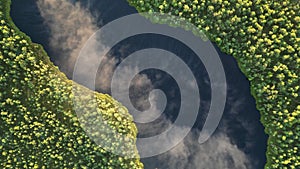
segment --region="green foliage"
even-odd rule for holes
[[[278,1],[258,0],[256,1],[248,0],[156,0],[140,1],[142,0],[128,0],[131,5],[137,8],[138,12],[146,12],[151,13],[155,12],[166,13],[182,17],[194,24],[197,28],[201,30],[226,53],[234,56],[238,62],[239,66],[250,81],[252,94],[256,98],[257,107],[261,114],[261,120],[265,127],[265,131],[269,136],[268,144],[266,169],[281,168],[300,168],[300,96],[299,86],[300,82],[299,78],[300,72],[300,6],[298,1],[286,0]],[[156,18],[153,22],[163,23],[167,23],[174,27],[172,21],[166,22]],[[186,28],[186,25],[174,24]]]
[[[0,104],[0,168],[95,168],[112,169],[119,168],[138,169],[143,168],[143,164],[139,161],[139,157],[135,145],[137,130],[132,118],[124,107],[107,95],[93,92],[77,84],[73,86],[73,82],[69,80],[50,62],[48,57],[40,45],[32,43],[30,39],[16,28],[9,15],[10,0],[0,0]],[[102,139],[102,141],[106,146],[110,145],[111,149],[108,150],[107,147],[100,147],[87,136],[81,127],[82,123],[90,121],[79,121],[74,109],[74,99],[76,102],[76,109],[81,111],[87,119],[82,120],[94,120],[93,116],[102,116],[106,121],[107,125],[100,124],[99,132],[95,136]],[[110,150],[119,148],[125,151],[123,156],[114,155]],[[80,95],[80,97],[74,97],[73,90],[84,95]],[[96,111],[90,108],[95,105],[97,105]],[[136,158],[130,158],[125,155],[133,155]],[[92,104],[90,100],[95,100]],[[117,132],[123,136],[115,134]]]

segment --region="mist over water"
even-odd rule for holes
[[[197,121],[189,135],[178,145],[172,150],[157,156],[141,159],[147,169],[161,168],[166,169],[213,169],[217,168],[244,169],[262,169],[266,161],[265,155],[267,143],[263,127],[259,120],[260,116],[255,107],[255,101],[250,93],[249,82],[239,69],[235,60],[230,56],[223,54],[217,49],[222,60],[227,78],[228,92],[226,107],[220,124],[217,130],[211,138],[203,144],[199,145],[197,139],[210,105],[210,83],[204,66],[187,46],[171,38],[152,34],[132,37],[124,40],[112,49],[106,59],[105,66],[98,72],[96,89],[101,92],[110,93],[110,85],[111,77],[117,65],[127,56],[135,51],[147,48],[161,48],[172,52],[179,56],[191,69],[197,78],[197,82],[200,87],[201,105]],[[52,60],[68,77],[72,79],[72,71],[80,50],[86,41],[97,29],[115,19],[129,14],[136,13],[135,9],[127,4],[126,0],[94,0],[84,1],[48,0],[13,0],[11,14],[14,22],[20,29],[32,38],[33,42],[42,44]],[[166,94],[168,101],[166,108],[162,115],[153,122],[146,124],[136,123],[139,130],[139,137],[145,137],[158,134],[165,130],[176,119],[180,101],[180,92],[174,79],[164,72],[156,70],[146,70],[137,75],[132,82],[130,90],[130,97],[135,107],[141,110],[148,109],[150,100],[155,100],[155,96],[149,99],[149,92],[153,89],[162,89]],[[129,72],[136,67],[127,67]],[[123,78],[127,78],[126,71]],[[123,83],[121,78],[118,83]]]

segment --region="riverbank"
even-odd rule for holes
[[[135,145],[137,130],[132,118],[124,106],[123,106],[108,95],[94,92],[67,79],[65,75],[50,61],[48,56],[41,45],[32,43],[31,39],[19,30],[12,21],[10,17],[10,0],[0,0],[0,41],[1,45],[0,56],[0,71],[2,72],[0,93],[0,108],[1,148],[0,164],[1,168],[63,168],[143,168],[143,164],[139,161],[139,157]],[[106,120],[107,124],[99,123],[100,127],[97,136],[102,139],[101,147],[94,142],[81,127],[96,120],[90,117],[96,115],[102,116]],[[122,154],[117,155],[114,153],[116,146],[123,150]],[[84,112],[83,118],[78,117],[77,111]],[[74,96],[74,92],[79,95]]]
[[[222,52],[232,55],[237,61],[241,70],[251,82],[251,92],[256,100],[257,108],[260,112],[261,116],[261,121],[265,127],[265,131],[269,136],[268,144],[266,169],[273,168],[296,168],[300,166],[299,142],[300,144],[299,127],[300,106],[299,103],[299,73],[300,63],[299,52],[300,36],[298,31],[300,27],[299,5],[292,1],[273,2],[263,1],[251,2],[253,1],[208,1],[204,2],[196,1],[184,1],[168,3],[164,1],[147,2],[132,0],[128,2],[140,12],[151,12],[170,13],[176,16],[180,16],[188,20],[208,36],[210,40],[214,42],[221,48]],[[163,22],[158,19],[156,22]]]

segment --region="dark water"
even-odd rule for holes
[[[228,91],[227,102],[221,123],[216,133],[226,130],[233,143],[241,150],[251,157],[251,162],[255,164],[254,167],[258,169],[263,168],[266,161],[265,155],[267,143],[267,137],[264,133],[264,129],[259,120],[260,116],[255,106],[255,101],[250,93],[249,82],[239,69],[234,58],[222,53],[216,48],[222,61],[225,71],[227,79]],[[201,106],[196,124],[194,125],[194,129],[201,129],[208,107],[206,101],[210,101],[210,85],[207,81],[208,77],[207,73],[201,61],[197,60],[195,54],[185,45],[171,38],[150,34],[132,37],[127,39],[118,44],[120,47],[123,44],[130,44],[130,47],[121,55],[117,53],[118,45],[110,51],[114,56],[121,57],[125,57],[137,50],[148,48],[161,48],[172,52],[181,57],[191,69],[197,79],[197,82],[200,87],[201,99]],[[56,59],[51,55],[54,49],[49,48],[50,29],[45,25],[34,0],[13,0],[11,13],[13,20],[18,27],[30,37],[35,42],[43,45],[45,49],[49,54],[52,61]],[[147,70],[142,73],[146,74],[151,80],[155,88],[162,89],[166,94],[168,99],[168,104],[164,113],[172,122],[176,117],[180,106],[171,106],[169,103],[180,103],[180,92],[175,80],[166,73],[158,70]],[[97,13],[98,21],[99,26],[108,23],[113,20],[125,15],[136,13],[135,9],[129,6],[125,0],[96,0],[84,5],[89,6],[92,13]],[[142,159],[146,169],[152,167],[158,157]],[[147,124],[137,124],[138,128],[143,127],[151,127],[155,122]],[[167,169],[167,162],[160,161],[156,167],[165,166]],[[138,134],[143,137],[148,136],[146,131]],[[161,78],[156,78],[158,73]]]

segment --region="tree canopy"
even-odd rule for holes
[[[181,17],[190,22],[207,35],[211,41],[215,42],[222,51],[235,57],[238,62],[240,68],[250,81],[252,95],[256,98],[257,107],[261,115],[261,121],[265,127],[265,132],[269,135],[268,144],[266,169],[281,168],[300,168],[300,92],[299,88],[300,80],[300,5],[298,1],[288,0],[203,0],[150,0],[146,1],[138,0],[129,0],[127,1],[140,12],[152,13],[157,12]],[[184,25],[168,20],[161,19],[158,17],[152,22],[163,23],[178,27],[189,28]]]
[[[67,79],[49,59],[43,48],[39,45],[31,42],[30,38],[18,30],[11,20],[9,15],[10,7],[10,0],[0,0],[0,106],[0,168],[95,168],[112,169],[119,168],[138,169],[143,168],[143,164],[139,160],[139,156],[135,145],[137,130],[132,118],[127,109],[108,95],[94,92]],[[86,134],[82,127],[82,122],[77,116],[75,112],[75,108],[80,111],[84,115],[83,124],[87,123],[94,120],[93,116],[100,116],[104,119],[100,125],[103,128],[96,129],[95,136],[101,140],[107,146],[109,145],[110,149],[97,144]],[[119,148],[125,150],[124,154],[115,154],[113,150]],[[77,97],[74,96],[74,91],[82,94]],[[74,107],[74,99],[77,103]],[[95,109],[91,108],[96,105]]]

